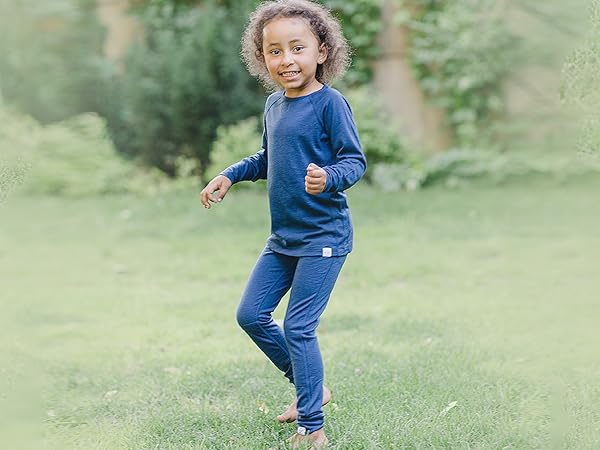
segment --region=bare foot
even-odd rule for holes
[[[286,411],[279,415],[277,417],[278,422],[283,423],[287,422],[288,423],[294,422],[297,418],[297,399],[295,399],[286,410]],[[323,386],[323,406],[327,404],[331,399],[331,391],[327,387]]]
[[[301,449],[318,450],[326,448],[328,444],[328,440],[326,436],[323,428],[313,432],[306,435],[302,435],[298,433],[296,433],[289,438],[288,438],[287,442],[292,449]]]

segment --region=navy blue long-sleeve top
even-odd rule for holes
[[[266,245],[273,251],[292,256],[342,256],[352,251],[353,231],[350,213],[344,191],[356,183],[366,171],[366,161],[349,104],[340,92],[325,84],[321,89],[302,97],[287,98],[281,90],[269,96],[265,106],[263,141],[261,150],[224,170],[221,174],[226,176],[234,183],[245,180],[255,181],[266,178],[271,216],[271,234]],[[305,192],[306,168],[311,162],[323,168],[328,176],[323,193],[315,195]]]

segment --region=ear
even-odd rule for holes
[[[328,51],[327,46],[323,42],[319,47],[319,54],[317,59],[317,63],[319,64],[323,64],[327,59],[328,55]]]

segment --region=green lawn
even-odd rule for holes
[[[599,272],[600,238],[599,180],[589,177],[561,183],[539,179],[492,187],[476,184],[450,189],[436,188],[414,193],[382,193],[361,185],[349,192],[355,226],[355,248],[344,269],[318,331],[326,368],[326,380],[335,397],[326,409],[328,433],[334,449],[595,449],[600,448]],[[124,196],[79,199],[13,196],[0,206],[0,355],[0,418],[3,448],[18,448],[17,439],[37,449],[252,449],[283,448],[282,441],[295,430],[293,425],[278,425],[273,418],[292,400],[292,389],[236,325],[234,310],[248,274],[268,235],[267,200],[258,192],[238,190],[209,212],[200,207],[196,192],[178,191],[147,199]]]

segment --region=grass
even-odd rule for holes
[[[597,353],[600,282],[596,274],[600,247],[600,211],[595,203],[600,182],[592,176],[559,182],[539,178],[494,187],[475,183],[449,190],[439,187],[415,193],[386,194],[361,186],[349,191],[355,225],[355,249],[346,264],[318,331],[329,385],[335,396],[326,410],[328,434],[334,449],[552,449],[592,449],[600,447],[600,361]],[[12,196],[0,208],[1,353],[0,418],[3,448],[68,449],[278,449],[295,427],[276,424],[274,418],[292,399],[292,389],[235,324],[234,312],[241,290],[269,231],[266,199],[257,192],[233,191],[223,204],[207,212],[200,207],[195,191],[176,191],[152,197],[118,196],[75,198]]]

